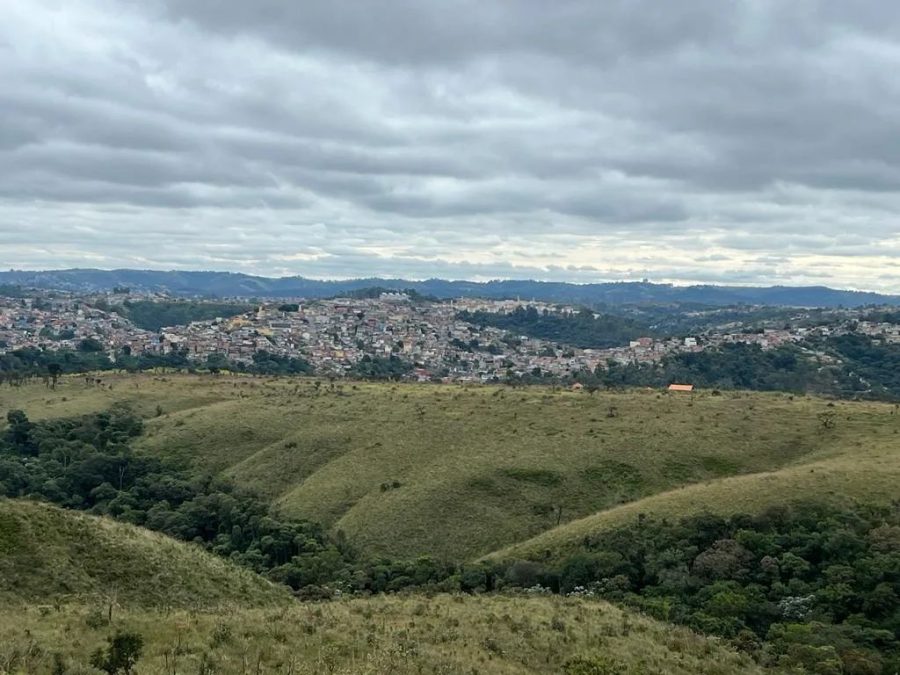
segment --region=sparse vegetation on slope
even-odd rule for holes
[[[68,607],[41,612],[31,608],[10,613],[0,610],[0,672],[50,672],[56,662],[76,673],[117,629],[142,636],[144,645],[137,671],[148,675],[167,673],[331,673],[337,675],[362,675],[440,673],[448,675],[522,675],[542,673],[640,675],[749,675],[763,672],[747,657],[685,629],[669,626],[598,601],[556,597],[448,596],[425,597],[401,596],[350,600],[272,610],[236,610],[228,613],[127,611],[118,613],[112,626],[90,622],[90,608]]]

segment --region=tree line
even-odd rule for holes
[[[765,664],[815,673],[894,673],[900,671],[900,507],[835,507],[812,503],[773,507],[758,515],[737,514],[728,518],[704,514],[673,522],[640,517],[633,525],[585,539],[582,550],[551,566],[521,560],[507,569],[507,578],[520,585],[541,584],[564,593],[592,594],[639,609],[662,620],[684,624],[702,632],[724,637]]]
[[[136,372],[160,369],[181,370],[188,371],[205,370],[212,372],[228,371],[262,375],[308,375],[314,372],[312,365],[303,358],[281,355],[263,350],[254,353],[250,362],[238,362],[228,359],[224,354],[210,354],[202,363],[192,360],[187,349],[174,349],[164,354],[148,352],[133,356],[127,348],[112,358],[94,338],[86,338],[80,342],[77,349],[46,350],[34,347],[20,348],[0,355],[0,382],[15,385],[34,379],[42,379],[52,386],[61,375],[68,374],[113,371]]]

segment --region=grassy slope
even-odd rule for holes
[[[0,604],[71,601],[87,598],[108,598],[122,604],[149,607],[187,607],[235,604],[254,606],[286,601],[290,597],[286,592],[255,575],[194,547],[130,525],[29,501],[0,499]]]
[[[364,385],[345,387],[345,395],[309,395],[308,386],[295,393],[260,385],[257,391],[231,403],[188,411],[154,423],[145,447],[157,452],[188,451],[219,468],[231,461],[226,473],[274,498],[287,514],[319,520],[345,531],[355,543],[372,552],[411,556],[427,552],[454,557],[480,555],[503,545],[528,538],[555,526],[560,505],[564,522],[686,484],[769,470],[845,451],[859,436],[888,435],[892,420],[888,407],[864,404],[836,409],[853,411],[834,431],[825,434],[817,417],[827,403],[776,396],[674,398],[639,392],[591,396],[543,390],[510,391],[494,388]],[[382,483],[400,482],[398,489],[381,490]],[[610,405],[618,416],[608,417]]]
[[[158,374],[121,375],[110,373],[100,373],[88,379],[99,379],[101,384],[86,385],[84,376],[72,375],[63,377],[54,391],[40,384],[33,383],[18,387],[0,387],[0,411],[18,408],[25,410],[32,419],[38,419],[69,416],[90,413],[105,409],[116,403],[126,403],[145,416],[153,415],[158,404],[165,412],[179,411],[208,405],[230,398],[229,386],[211,376],[188,377],[176,375]]]
[[[487,557],[498,559],[554,559],[576,551],[584,545],[585,538],[594,539],[615,528],[636,523],[640,514],[653,517],[674,519],[706,511],[723,515],[759,512],[772,505],[808,500],[838,503],[865,502],[871,503],[886,502],[897,498],[900,481],[900,440],[868,443],[840,455],[775,471],[721,479],[665,492],[570,522],[493,553]]]
[[[137,670],[145,675],[172,672],[173,651],[177,651],[177,672],[396,674],[430,673],[461,674],[492,674],[561,673],[565,662],[576,656],[605,656],[624,666],[614,671],[623,675],[725,675],[762,672],[749,659],[682,628],[668,626],[597,601],[551,597],[433,597],[397,596],[350,600],[272,610],[239,610],[223,614],[196,612],[120,612],[111,627],[89,628],[85,621],[86,608],[68,606],[45,615],[32,608],[12,613],[0,610],[0,671],[8,661],[12,672],[50,672],[54,652],[61,653],[66,663],[83,663],[116,627],[139,632],[147,642]],[[200,667],[205,654],[207,669]]]
[[[23,407],[37,415],[56,415],[102,408],[120,397],[150,416],[159,403],[166,414],[148,421],[148,435],[140,442],[145,451],[186,458],[202,469],[221,471],[274,499],[287,514],[320,520],[345,531],[356,544],[371,552],[413,557],[425,552],[457,558],[479,556],[555,529],[561,506],[563,524],[600,512],[630,513],[621,505],[648,498],[666,501],[673,489],[692,484],[711,489],[717,479],[785,469],[793,477],[792,488],[821,492],[808,469],[790,471],[807,463],[850,458],[848,470],[877,467],[878,458],[859,451],[881,446],[887,454],[896,445],[900,419],[888,404],[838,403],[773,394],[671,396],[649,391],[589,395],[538,388],[512,390],[495,387],[347,384],[332,392],[326,382],[318,392],[311,381],[173,376],[111,377],[112,391],[67,381],[54,393],[37,386],[0,392],[0,406]],[[868,486],[852,479],[836,488],[865,496]],[[817,416],[825,411],[836,413],[836,428],[824,430]],[[781,496],[778,490],[760,491],[759,505]],[[382,484],[396,481],[401,487],[382,491]],[[752,487],[761,477],[737,483]]]

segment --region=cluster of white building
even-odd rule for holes
[[[399,358],[414,365],[411,378],[480,381],[523,375],[564,377],[585,370],[592,371],[610,361],[622,363],[647,363],[675,353],[696,351],[737,342],[758,344],[763,349],[853,330],[887,342],[900,343],[900,325],[862,321],[850,317],[834,323],[817,326],[743,332],[737,327],[687,337],[656,339],[643,336],[623,346],[607,349],[579,349],[526,336],[513,335],[498,328],[473,325],[459,318],[459,311],[507,313],[528,305],[542,312],[575,313],[578,308],[514,300],[459,299],[445,302],[415,302],[402,293],[386,293],[377,298],[304,301],[293,304],[267,303],[244,315],[164,328],[158,332],[141,330],[117,314],[92,307],[90,298],[66,297],[0,298],[0,353],[26,347],[49,349],[78,348],[87,337],[97,341],[112,356],[126,351],[132,355],[169,353],[177,350],[202,366],[215,356],[246,364],[263,351],[281,356],[304,358],[321,374],[343,375],[365,358]]]
[[[68,297],[31,297],[21,298],[0,296],[0,353],[26,348],[59,349],[78,349],[86,339],[90,339],[101,345],[105,351],[115,352],[132,343],[144,344],[152,340],[154,334],[137,328],[130,322],[116,314],[104,311],[89,304],[83,299]]]

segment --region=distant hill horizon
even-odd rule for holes
[[[35,271],[15,270],[0,272],[0,284],[42,289],[54,289],[81,292],[101,292],[124,286],[134,291],[167,293],[174,296],[221,298],[235,297],[302,298],[324,298],[373,287],[395,290],[411,289],[423,294],[445,299],[457,297],[518,298],[540,301],[590,305],[649,304],[684,304],[726,306],[739,304],[808,307],[855,307],[867,305],[900,305],[900,295],[832,288],[824,286],[734,286],[709,284],[680,286],[664,283],[617,281],[612,282],[580,283],[531,280],[493,280],[484,282],[440,279],[414,280],[372,277],[342,280],[316,280],[300,276],[267,277],[231,272],[203,271],[168,271],[125,269],[108,270],[76,268],[72,269]]]

